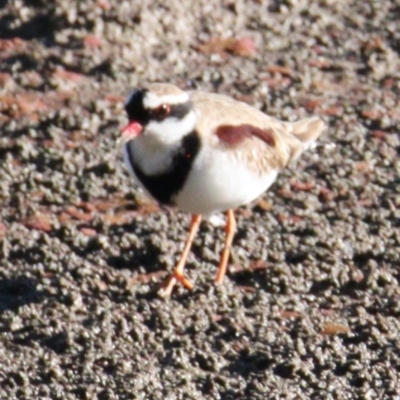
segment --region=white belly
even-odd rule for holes
[[[233,157],[232,153],[214,149],[212,152],[203,149],[197,156],[187,180],[184,186],[174,199],[177,206],[182,211],[194,214],[210,215],[214,213],[229,210],[249,203],[254,200],[270,187],[277,177],[278,172],[275,169],[265,174],[258,174],[248,168],[243,160],[238,160]]]

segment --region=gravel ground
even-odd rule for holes
[[[400,399],[400,261],[400,167],[399,0],[285,0],[211,0],[131,1],[1,0],[0,5],[0,383],[0,399]],[[191,293],[180,287],[169,301],[158,298],[157,291],[180,254],[190,216],[160,209],[137,190],[125,170],[116,143],[121,125],[127,122],[121,105],[132,87],[152,81],[169,81],[184,87],[221,92],[246,101],[279,118],[294,120],[315,113],[330,123],[326,139],[336,142],[336,150],[322,155],[308,154],[284,173],[256,205],[238,210],[238,228],[230,269],[224,285],[216,288],[213,283],[224,231],[205,222],[195,243],[186,274],[197,284]]]

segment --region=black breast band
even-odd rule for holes
[[[200,148],[200,138],[195,130],[183,138],[179,149],[173,157],[171,165],[168,171],[157,175],[146,175],[140,168],[133,158],[133,150],[134,140],[127,143],[126,148],[130,163],[134,172],[137,177],[152,196],[159,202],[166,205],[173,205],[173,198],[183,187],[189,174],[194,160]]]

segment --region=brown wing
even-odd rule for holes
[[[309,143],[317,139],[324,127],[323,122],[316,118],[290,123],[277,120],[246,104],[225,96],[201,92],[192,92],[191,98],[195,105],[195,110],[199,115],[197,128],[202,134],[202,138],[213,146],[223,148],[234,153],[240,158],[244,158],[257,169],[266,170],[279,169],[287,165],[291,159],[295,158],[307,148]]]

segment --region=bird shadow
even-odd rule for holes
[[[242,351],[238,353],[236,358],[226,367],[227,371],[231,374],[236,374],[240,376],[247,377],[253,374],[257,374],[261,373],[266,370],[273,368],[275,361],[267,355],[262,352],[257,352],[251,353],[247,351]]]
[[[145,266],[146,272],[151,273],[166,267],[160,261],[160,256],[162,255],[162,251],[155,245],[151,239],[151,236],[154,232],[154,230],[141,227],[141,232],[140,239],[143,244],[139,247],[132,245],[132,247],[126,251],[121,252],[119,255],[111,255],[106,258],[107,265],[114,269],[120,270],[125,269],[133,270],[137,266]],[[131,222],[132,223],[112,226],[109,229],[109,235],[112,237],[116,237],[121,236],[121,232],[135,231],[135,224]]]
[[[0,313],[9,310],[15,311],[19,309],[20,307],[34,303],[40,303],[43,299],[43,294],[38,291],[37,286],[37,281],[33,279],[21,276],[19,277],[5,278],[0,280]]]

